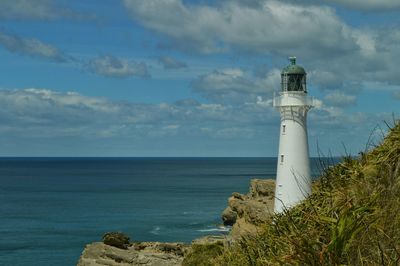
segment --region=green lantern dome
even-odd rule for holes
[[[289,58],[290,62],[290,65],[289,65],[284,68],[283,69],[281,73],[281,90],[284,92],[290,91],[307,93],[306,86],[306,72],[303,67],[300,66],[296,64],[296,57],[291,57]]]

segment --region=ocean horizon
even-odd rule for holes
[[[227,199],[234,192],[247,193],[250,179],[255,178],[270,178],[275,179],[277,158],[272,157],[89,157],[0,157],[0,232],[2,236],[0,240],[0,265],[75,265],[86,244],[96,241],[100,241],[103,234],[110,231],[121,231],[130,236],[132,241],[189,242],[204,235],[226,233],[228,229],[222,226],[220,214],[227,205]],[[318,176],[321,170],[320,162],[321,158],[311,158],[312,177]],[[335,159],[321,159],[333,163]]]

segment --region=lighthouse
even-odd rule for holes
[[[280,130],[279,151],[277,165],[277,175],[275,193],[275,203],[274,208],[275,212],[279,213],[295,205],[309,195],[311,191],[311,181],[309,155],[307,127],[307,113],[313,106],[313,99],[307,95],[306,80],[306,73],[303,67],[296,64],[296,57],[289,57],[290,64],[281,71],[281,90],[274,98],[273,105],[279,110],[281,118]]]

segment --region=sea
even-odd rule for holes
[[[229,228],[222,226],[220,215],[226,206],[228,197],[234,192],[247,193],[251,178],[276,178],[276,158],[0,158],[0,266],[57,265],[75,265],[86,244],[101,240],[104,233],[112,231],[119,231],[128,234],[132,241],[153,241],[190,242],[194,239],[209,234],[226,234]],[[311,162],[313,177],[318,176],[322,167],[319,159],[313,158]]]

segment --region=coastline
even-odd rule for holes
[[[175,242],[171,243],[155,242],[129,242],[129,246],[125,249],[109,245],[102,242],[94,242],[86,245],[78,261],[77,266],[111,265],[119,266],[126,265],[140,265],[149,266],[164,265],[168,266],[177,265],[191,265],[183,260],[190,260],[191,254],[201,247],[221,247],[230,245],[242,236],[257,234],[258,230],[258,226],[266,222],[273,213],[273,205],[275,181],[271,179],[251,179],[248,194],[241,194],[234,191],[228,201],[228,205],[222,213],[221,218],[224,226],[231,226],[229,233],[225,235],[210,235],[195,239],[189,244]]]

